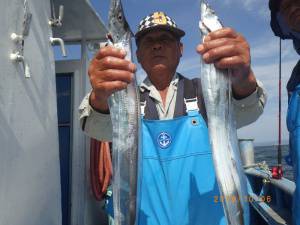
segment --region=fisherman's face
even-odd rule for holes
[[[162,30],[154,30],[144,35],[139,41],[139,45],[136,54],[137,54],[137,58],[139,62],[148,75],[154,72],[162,72],[166,70],[173,72],[175,72],[182,54],[183,48],[182,44],[179,39],[176,38],[171,32]]]

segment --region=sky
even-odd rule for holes
[[[216,12],[224,25],[233,28],[244,36],[250,44],[252,60],[252,67],[257,79],[262,82],[268,95],[268,101],[263,114],[256,122],[248,126],[238,130],[239,138],[253,138],[256,145],[267,144],[276,144],[278,141],[278,104],[279,48],[279,38],[275,37],[270,27],[270,13],[267,0],[208,0],[208,2]],[[136,32],[139,21],[147,15],[155,11],[163,11],[176,21],[177,25],[187,33],[182,40],[184,47],[184,53],[177,71],[188,77],[196,77],[200,76],[200,57],[195,50],[201,39],[198,24],[200,16],[200,0],[149,0],[145,1],[141,0],[122,0],[123,6],[127,20],[133,32]],[[292,70],[296,64],[300,57],[294,50],[290,40],[284,40],[282,43],[282,126],[282,135],[283,143],[287,143],[288,137],[285,120],[286,116],[287,104],[286,84]],[[109,4],[109,0],[90,0],[92,4],[105,24],[107,23]],[[139,66],[136,77],[139,81],[146,75]]]

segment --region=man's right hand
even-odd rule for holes
[[[90,103],[93,108],[100,112],[107,113],[109,110],[107,102],[108,98],[111,94],[115,92],[126,88],[127,86],[133,79],[134,74],[136,70],[136,66],[131,61],[125,60],[126,52],[111,46],[107,46],[100,49],[90,63],[88,70],[89,79],[92,87],[92,91],[90,97]]]

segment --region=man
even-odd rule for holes
[[[299,203],[300,199],[300,162],[299,164],[300,156],[300,136],[299,132],[300,116],[299,107],[300,101],[299,97],[300,91],[300,59],[294,68],[287,84],[287,89],[289,100],[287,119],[287,127],[289,131],[289,141],[290,155],[286,157],[288,164],[293,165],[294,179],[296,187],[293,197],[293,208],[292,212],[293,218],[293,223],[296,225],[300,225],[300,207]],[[270,0],[269,5],[271,12],[271,26],[274,34],[282,39],[292,39],[296,51],[300,56],[300,2],[296,0]]]
[[[300,2],[293,0],[270,0],[269,5],[271,12],[271,27],[275,35],[283,39],[292,39],[296,51],[300,56]],[[290,97],[292,93],[300,82],[300,78],[299,74],[300,68],[300,62],[299,60],[297,65],[296,65],[287,85],[288,96]]]
[[[199,79],[189,80],[180,75],[176,70],[183,52],[183,45],[179,39],[186,34],[177,27],[175,22],[163,12],[155,12],[142,20],[135,36],[137,47],[136,53],[138,61],[147,74],[147,77],[140,87],[141,100],[146,101],[145,115],[142,124],[143,129],[142,134],[143,141],[142,152],[143,156],[139,190],[139,225],[145,224],[154,225],[162,224],[167,225],[187,224],[191,225],[212,224],[226,224],[221,202],[214,202],[214,197],[219,195],[212,161],[207,129],[205,108],[201,92],[201,85]],[[205,39],[204,43],[197,46],[197,52],[202,55],[205,63],[213,63],[219,68],[232,70],[232,86],[234,98],[233,100],[239,128],[256,120],[262,112],[266,100],[264,92],[251,70],[249,45],[243,37],[230,28],[224,28],[208,35]],[[92,91],[84,100],[80,108],[82,127],[87,134],[100,140],[111,140],[111,124],[107,102],[108,97],[114,92],[124,89],[132,80],[136,67],[132,62],[124,60],[126,52],[110,47],[101,48],[89,65],[89,75],[92,87]],[[184,99],[193,99],[198,107],[194,108],[185,103]]]

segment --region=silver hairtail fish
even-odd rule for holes
[[[112,156],[113,160],[113,180],[112,184],[113,194],[114,224],[117,225],[134,225],[136,220],[136,201],[137,179],[137,166],[139,143],[140,111],[137,83],[134,77],[134,80],[129,84],[126,89],[116,92],[110,96],[108,103],[113,127],[113,138],[112,142],[113,148]],[[126,20],[120,0],[111,0],[109,15],[109,23],[108,27],[114,47],[126,50],[126,58],[128,60],[132,60],[131,41],[132,33]]]
[[[208,119],[208,127],[215,171],[220,192],[220,198],[224,198],[223,207],[226,218],[229,225],[249,225],[249,207],[247,193],[247,184],[241,161],[238,145],[236,128],[234,114],[233,116],[232,97],[230,75],[228,70],[220,70],[215,68],[214,64],[207,64],[201,60],[201,80],[203,93]],[[222,26],[215,12],[203,1],[201,3],[201,20],[199,26],[203,37],[210,32],[220,29]]]

